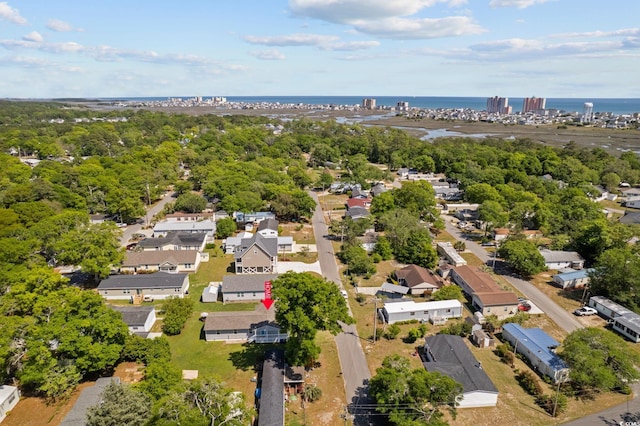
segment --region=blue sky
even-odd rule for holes
[[[342,95],[363,96],[473,96],[602,98],[607,97],[640,98],[640,4],[637,0],[609,3],[592,0],[372,0],[133,0],[0,0],[0,98],[176,96]]]

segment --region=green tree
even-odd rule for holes
[[[188,298],[171,297],[164,300],[162,307],[164,314],[164,318],[162,328],[165,333],[169,335],[176,335],[180,333],[186,322],[193,312],[193,301]]]
[[[391,423],[398,425],[436,424],[440,425],[445,424],[441,410],[445,407],[454,413],[458,398],[462,391],[462,385],[448,377],[436,372],[428,372],[425,368],[410,369],[408,360],[397,355],[385,357],[381,367],[376,370],[376,375],[370,380],[369,389],[371,396],[377,404],[376,410],[381,413],[387,414]]]
[[[173,365],[167,360],[153,360],[145,367],[144,380],[139,383],[139,389],[152,397],[153,399],[158,400],[166,395],[182,381],[182,371],[177,366]]]
[[[640,259],[633,248],[628,246],[623,248],[614,248],[606,251],[600,255],[595,264],[594,270],[589,274],[590,278],[590,290],[592,294],[604,296],[624,305],[634,308],[640,305],[639,295],[640,289]]]
[[[382,260],[388,260],[392,258],[393,252],[391,244],[387,238],[382,236],[377,239],[373,252],[374,253],[380,255]]]
[[[335,284],[307,273],[300,273],[288,272],[279,276],[273,283],[273,296],[276,301],[276,319],[280,326],[288,332],[290,337],[287,343],[287,359],[296,361],[294,365],[307,364],[312,361],[316,352],[308,348],[315,346],[313,340],[318,330],[327,330],[336,335],[341,329],[339,322],[350,323],[354,321],[349,317],[346,303]],[[297,356],[302,349],[306,356]]]
[[[130,426],[144,426],[151,417],[151,401],[149,397],[126,384],[118,384],[112,381],[105,389],[98,404],[89,408],[86,422],[87,426],[117,426],[121,425]]]
[[[456,285],[446,285],[434,292],[431,298],[436,301],[443,300],[458,300],[463,301],[464,297],[461,289]]]
[[[325,170],[320,175],[315,183],[316,187],[322,188],[323,191],[327,188],[332,184],[334,180],[333,176],[329,172]]]
[[[504,211],[500,203],[495,201],[487,200],[482,203],[478,208],[478,217],[484,224],[484,235],[486,236],[488,231],[495,227],[500,227],[506,225],[508,218],[508,213]]]
[[[230,217],[220,219],[216,223],[216,237],[222,239],[228,238],[233,235],[233,234],[237,229],[236,221]]]
[[[546,270],[546,267],[544,259],[533,242],[523,239],[508,239],[498,248],[498,255],[506,260],[514,269],[518,273],[525,277],[529,277]]]
[[[596,328],[584,328],[573,332],[565,338],[560,356],[566,361],[570,368],[570,377],[573,388],[587,392],[600,391],[611,391],[624,388],[640,378],[640,374],[636,368],[640,363],[640,357],[636,352],[628,350],[623,339],[610,331]]]
[[[365,249],[358,245],[345,244],[342,250],[338,254],[338,256],[342,262],[347,265],[347,271],[349,274],[360,275],[370,275],[375,273],[375,267],[372,260],[368,255]]]
[[[206,207],[207,203],[206,199],[200,195],[192,192],[187,192],[178,196],[175,202],[174,207],[176,211],[181,211],[189,213],[199,213],[203,211]]]
[[[403,183],[402,187],[392,191],[397,206],[417,214],[422,219],[431,220],[438,216],[435,207],[435,191],[430,183],[422,181],[408,182]]]
[[[406,244],[403,246],[398,248],[395,254],[396,259],[401,263],[414,264],[430,269],[435,267],[438,257],[435,249],[434,249],[429,231],[423,228],[417,228],[409,235]]]

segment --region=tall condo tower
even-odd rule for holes
[[[582,122],[585,123],[592,123],[593,121],[593,103],[589,102],[585,102],[584,105],[584,110],[582,118]]]
[[[376,107],[376,99],[372,98],[364,98],[362,102],[362,107],[366,109],[375,109]]]
[[[539,111],[545,110],[546,102],[546,98],[539,98],[533,97],[531,98],[525,98],[523,102],[523,107],[522,111],[523,113]]]
[[[512,110],[512,107],[508,105],[508,98],[495,96],[491,98],[487,98],[487,113],[491,113],[510,114]]]

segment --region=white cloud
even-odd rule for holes
[[[272,46],[316,46],[338,41],[338,36],[331,36],[311,34],[290,34],[292,35],[274,36],[264,36],[260,37],[256,36],[245,36],[244,40],[252,44],[256,44]]]
[[[262,60],[285,60],[285,55],[276,49],[267,49],[269,50],[253,51],[248,52],[250,55]]]
[[[60,32],[68,32],[75,31],[82,32],[83,30],[79,28],[75,28],[70,24],[64,21],[56,19],[50,19],[47,23],[47,28],[53,31]]]
[[[50,62],[40,58],[29,57],[25,56],[7,56],[0,58],[0,66],[11,65],[17,65],[24,68],[47,68],[51,66]]]
[[[556,34],[549,37],[555,38],[574,38],[597,37],[601,37],[599,38],[608,37],[633,36],[640,35],[640,28],[629,28],[627,29],[623,29],[612,31],[602,31],[582,32],[566,33]]]
[[[9,6],[7,2],[0,2],[0,20],[5,20],[20,25],[26,25],[28,20],[21,16],[18,10]]]
[[[386,38],[397,39],[427,39],[467,35],[480,34],[487,31],[470,18],[461,16],[436,19],[415,19],[393,18],[373,22],[363,21],[354,23],[354,28],[361,32]]]
[[[551,1],[557,1],[555,0],[491,0],[490,7],[494,8],[505,7],[515,7],[521,9],[527,8],[534,5],[538,4],[542,4]]]
[[[377,47],[381,44],[376,41],[355,41],[353,42],[340,42],[330,43],[325,45],[319,46],[322,50],[339,51],[353,51],[364,50]]]
[[[376,20],[401,16],[410,16],[425,8],[441,3],[449,4],[451,6],[458,6],[466,3],[466,0],[369,0],[365,1],[359,0],[289,0],[289,6],[294,15],[307,17],[335,23],[348,24],[355,20]]]
[[[39,43],[38,42],[43,42],[43,38],[41,34],[40,34],[36,31],[32,31],[32,32],[22,37],[22,40]]]

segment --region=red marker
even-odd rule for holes
[[[264,284],[264,289],[265,297],[266,298],[261,301],[267,310],[269,310],[273,303],[274,302],[271,297],[271,291],[272,285],[271,281],[265,281]]]

